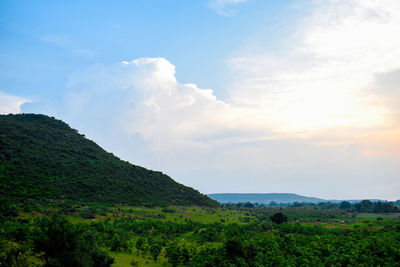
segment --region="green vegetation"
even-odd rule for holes
[[[332,210],[333,209],[339,209],[344,210],[348,212],[354,212],[377,213],[391,213],[400,212],[400,210],[398,207],[398,201],[394,202],[386,201],[377,201],[363,200],[358,202],[350,203],[349,201],[333,202],[326,201],[317,203],[307,202],[280,203],[272,202],[267,206],[274,207],[317,207],[320,209]],[[257,203],[245,202],[246,203],[241,202],[233,204],[231,203],[224,205],[229,206],[233,206],[238,208],[243,207],[262,207],[267,205]]]
[[[2,229],[0,245],[0,266],[43,266],[109,266],[115,261],[97,246],[95,232],[91,229],[84,225],[74,225],[70,223],[63,217],[59,215],[54,215],[50,218],[45,217],[31,220],[8,220],[1,222]]]
[[[22,208],[17,209],[18,215],[1,216],[0,221],[0,266],[110,266],[189,266],[374,266],[400,266],[400,227],[399,214],[348,213],[340,209],[328,210],[311,207],[256,207],[252,208],[183,206],[157,207],[153,208],[122,206],[104,208],[94,207],[94,219],[84,219],[81,212],[88,207],[79,207],[73,212],[66,215],[44,215],[48,213],[56,214],[62,212],[51,206],[40,211],[24,212]],[[275,218],[282,219],[275,222]]]
[[[278,212],[276,213],[271,216],[271,220],[273,223],[280,224],[288,221],[288,219],[282,212]]]
[[[163,173],[146,169],[121,160],[104,150],[93,142],[85,138],[62,121],[42,115],[28,114],[18,115],[0,115],[0,196],[18,205],[33,206],[38,203],[53,201],[57,201],[70,208],[75,203],[102,203],[156,206],[163,205],[197,205],[216,206],[216,202],[190,188],[177,183]]]

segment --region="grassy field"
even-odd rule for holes
[[[283,212],[288,218],[290,223],[299,223],[313,225],[318,225],[331,228],[336,227],[346,228],[355,226],[376,225],[384,226],[386,222],[400,221],[400,213],[388,213],[384,214],[378,213],[349,213],[339,210],[321,210],[310,207],[297,208],[289,207],[270,207],[252,208],[232,209],[224,207],[208,208],[194,206],[190,207],[186,206],[172,206],[165,208],[157,207],[151,208],[145,207],[117,206],[115,207],[108,207],[106,212],[101,213],[95,212],[92,218],[87,219],[81,217],[79,211],[86,209],[88,207],[81,207],[77,212],[67,215],[68,220],[73,223],[88,223],[107,220],[111,221],[123,218],[140,221],[153,220],[167,222],[181,223],[188,222],[196,222],[206,224],[218,223],[225,224],[230,224],[234,223],[241,224],[256,223],[267,219],[273,214],[277,212]],[[43,212],[32,211],[34,212],[23,212],[19,214],[19,218],[28,218],[43,217]],[[50,213],[56,210],[49,209],[44,213]]]
[[[145,257],[136,255],[135,251],[129,253],[113,252],[109,252],[110,255],[115,259],[115,263],[111,266],[117,267],[121,267],[132,266],[132,262],[136,263],[137,265],[135,266],[143,266],[156,267],[167,266],[171,266],[162,255],[159,258],[157,262],[152,259],[150,258],[152,257]]]

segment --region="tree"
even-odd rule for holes
[[[287,215],[286,217],[283,213],[280,212],[273,214],[270,219],[272,220],[271,221],[277,224],[280,224],[284,222],[287,222],[288,220]]]
[[[156,260],[157,262],[157,259],[162,249],[162,248],[159,244],[155,243],[150,246],[150,253],[152,256],[155,262]]]
[[[244,253],[243,250],[242,243],[240,240],[236,239],[229,239],[231,240],[227,240],[224,245],[225,252],[228,259],[232,259],[238,257],[242,257]]]
[[[139,250],[143,250],[144,244],[144,240],[141,238],[139,238],[136,243],[135,247]]]
[[[355,205],[355,209],[359,212],[372,212],[373,207],[373,203],[369,200],[362,200],[362,201],[356,204]]]
[[[52,217],[40,219],[37,223],[37,227],[32,236],[33,243],[35,252],[40,253],[44,252],[43,257],[46,263],[46,266],[110,266],[114,261],[114,259],[110,257],[104,252],[98,249],[93,234],[80,227],[74,225],[70,223],[63,217],[59,215],[53,215]]]
[[[10,202],[5,199],[0,199],[0,217],[7,217],[11,216],[12,217],[16,217],[18,214],[16,205],[12,205]]]
[[[351,207],[351,203],[347,201],[342,201],[339,206],[340,209],[350,209]]]
[[[269,206],[274,207],[279,206],[279,204],[277,202],[273,201],[272,200],[269,204]]]
[[[111,239],[110,248],[111,251],[124,251],[128,250],[128,244],[126,239],[122,238],[117,234],[114,234],[113,238]]]
[[[253,208],[254,206],[255,205],[250,202],[247,202],[242,206],[248,208]]]

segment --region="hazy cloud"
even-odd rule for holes
[[[229,59],[234,72],[232,77],[237,77],[233,82],[229,102],[236,105],[253,107],[259,110],[258,114],[263,114],[271,128],[282,133],[290,133],[299,137],[313,138],[325,136],[327,140],[335,137],[352,142],[362,133],[375,133],[387,127],[393,111],[378,101],[380,92],[376,91],[372,93],[368,88],[374,81],[376,73],[391,72],[400,67],[400,34],[400,2],[391,0],[379,1],[351,0],[353,1],[316,1],[310,15],[297,22],[293,30],[294,34],[285,38],[281,51],[267,51],[262,49],[262,44],[253,44],[252,47],[260,47],[251,51],[237,51],[238,56]]]
[[[371,88],[371,93],[377,96],[380,104],[385,106],[389,108],[393,112],[395,121],[398,127],[400,124],[400,104],[399,106],[400,100],[400,68],[395,70],[383,73],[379,73],[375,75],[375,79],[372,84]]]
[[[0,92],[0,114],[19,113],[21,105],[28,102],[32,102],[29,99],[16,96],[7,94],[2,92]]]
[[[221,15],[227,16],[231,16],[235,15],[237,11],[234,7],[239,4],[247,2],[249,0],[209,0],[208,5],[208,7],[216,12]]]
[[[42,36],[41,39],[42,41],[53,45],[58,46],[66,47],[71,45],[71,40],[69,36],[64,34],[47,34],[49,35]]]
[[[77,46],[71,37],[71,36],[64,34],[47,34],[49,35],[45,35],[40,38],[43,42],[66,49],[72,53],[77,55],[79,56],[88,57],[92,57],[95,55],[94,51],[93,51],[89,49],[77,47]]]

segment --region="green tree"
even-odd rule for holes
[[[342,201],[339,206],[340,209],[350,209],[351,207],[351,203],[347,201]]]
[[[270,218],[272,222],[277,223],[275,224],[280,224],[284,222],[287,222],[288,220],[287,215],[286,217],[283,213],[279,212],[274,214],[270,217]]]
[[[34,231],[32,237],[34,249],[36,253],[42,253],[47,266],[110,266],[115,260],[97,248],[94,235],[82,228],[73,225],[64,218],[59,215],[53,215],[52,217],[40,219],[37,223],[37,227]]]
[[[155,243],[150,246],[150,253],[152,256],[154,261],[157,261],[159,255],[162,249],[162,248],[159,244]]]
[[[124,251],[128,250],[128,245],[127,240],[124,239],[119,236],[121,235],[115,234],[111,240],[110,245],[110,250],[113,251]]]

